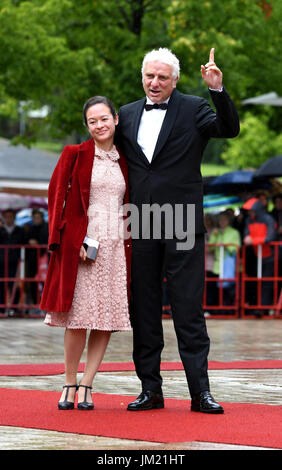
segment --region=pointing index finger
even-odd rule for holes
[[[209,60],[209,62],[214,62],[214,49],[213,47],[210,51]]]

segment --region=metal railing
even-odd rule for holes
[[[242,272],[241,273],[241,316],[245,318],[257,317],[257,311],[261,311],[261,315],[268,313],[267,317],[282,318],[282,242],[270,242],[270,243],[249,248],[244,245],[242,248],[241,257]],[[269,256],[265,256],[265,248],[270,249]],[[252,252],[249,250],[253,250],[254,256],[247,256]]]
[[[49,257],[47,245],[28,244],[24,245],[0,245],[0,317],[17,316],[42,316],[45,314],[39,310],[40,299],[47,272]]]
[[[257,318],[258,312],[266,318],[282,318],[282,242],[271,242],[270,244],[253,247],[239,246],[232,244],[206,244],[206,256],[209,249],[218,250],[219,256],[218,260],[219,268],[218,273],[206,273],[203,301],[203,307],[207,315],[211,318]],[[0,318],[12,316],[23,317],[37,317],[46,315],[39,308],[41,296],[48,268],[49,256],[47,245],[29,245],[0,245]],[[235,253],[234,272],[231,276],[225,274],[225,258],[231,247]],[[169,300],[165,294],[163,306],[163,314],[170,314]],[[271,248],[271,257],[264,257],[264,247]],[[164,289],[166,286],[166,279],[164,279]]]

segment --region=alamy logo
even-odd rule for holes
[[[176,204],[172,205],[168,203],[162,205],[156,204],[144,204],[138,207],[134,204],[125,204],[120,206],[117,198],[111,197],[106,206],[99,204],[92,206],[88,216],[100,221],[98,226],[96,226],[94,236],[98,239],[106,238],[126,240],[130,238],[135,239],[177,239],[176,250],[190,250],[194,247],[195,241],[195,204]],[[101,217],[94,217],[98,212]]]

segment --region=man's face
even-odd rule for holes
[[[8,211],[3,214],[3,218],[5,222],[5,223],[7,226],[11,226],[14,225],[15,217],[14,213],[9,211]]]
[[[278,197],[275,200],[275,208],[280,211],[281,209],[282,211],[282,198]]]
[[[35,226],[39,226],[38,225],[42,224],[43,220],[43,216],[41,214],[37,214],[37,213],[33,215],[33,223]]]
[[[157,61],[147,62],[145,66],[143,77],[143,87],[146,95],[152,102],[156,103],[160,103],[165,101],[171,94],[176,85],[178,78],[174,79],[172,75],[173,70],[171,66],[167,64]]]

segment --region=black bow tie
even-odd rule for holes
[[[156,103],[154,104],[145,104],[145,110],[148,111],[152,110],[153,109],[160,109],[164,110],[167,109],[168,106],[167,103],[162,103],[158,104]]]

